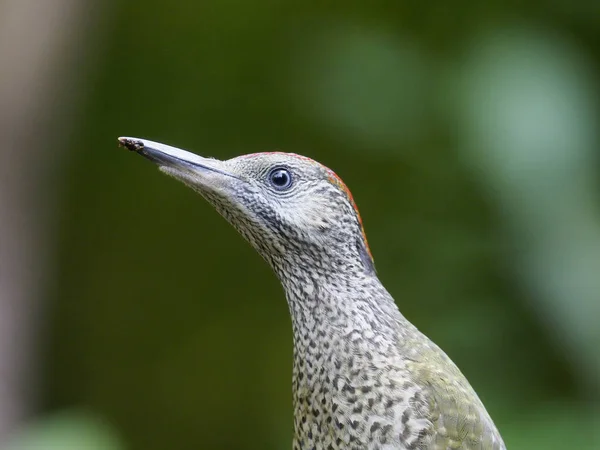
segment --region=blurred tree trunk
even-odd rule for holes
[[[79,75],[72,75],[77,55],[81,56],[88,33],[91,15],[88,2],[75,0],[0,0],[0,446],[5,443],[9,434],[22,424],[34,408],[37,381],[35,377],[38,336],[45,289],[51,280],[51,259],[53,235],[53,211],[56,207],[58,185],[55,180],[65,146],[59,145],[67,129],[67,122],[72,119],[72,106],[75,100],[73,85]]]

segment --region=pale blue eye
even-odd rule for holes
[[[269,174],[269,182],[276,188],[280,190],[284,190],[290,188],[292,184],[292,178],[291,173],[286,169],[282,168],[278,168],[272,170]]]

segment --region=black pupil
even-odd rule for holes
[[[290,183],[290,176],[289,174],[286,170],[282,169],[278,169],[280,170],[275,170],[271,175],[271,180],[274,185],[278,187],[287,187]]]

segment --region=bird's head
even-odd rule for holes
[[[274,152],[249,154],[223,161],[202,157],[186,151],[151,141],[134,138],[119,138],[120,144],[156,163],[162,171],[178,179],[198,192],[248,240],[280,276],[287,277],[295,271],[312,270],[323,276],[334,271],[374,273],[373,261],[365,236],[361,219],[349,189],[334,172],[310,158],[290,153]]]

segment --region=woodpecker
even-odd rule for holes
[[[393,298],[378,279],[359,212],[348,188],[332,170],[307,157],[291,153],[275,152],[247,154],[224,161],[204,157],[163,144],[143,139],[122,137],[119,144],[154,162],[161,171],[181,181],[199,193],[249,242],[271,267],[284,288],[292,320],[294,357],[293,364],[294,450],[451,450],[502,450],[506,448],[497,428],[477,395],[463,374],[445,353],[401,314]]]

